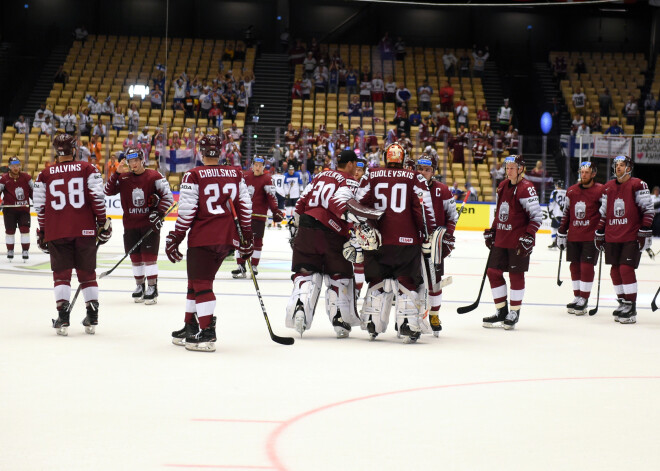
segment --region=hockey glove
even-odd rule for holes
[[[238,249],[240,257],[243,259],[247,259],[251,257],[254,251],[254,249],[253,244],[251,239],[247,240],[242,240],[240,245]]]
[[[559,232],[558,231],[556,239],[557,247],[561,250],[565,250],[567,246],[567,234],[563,234]]]
[[[424,257],[429,258],[431,254],[431,249],[432,245],[430,240],[426,239],[428,240],[423,241],[421,246]]]
[[[276,211],[278,212],[273,213],[272,217],[274,223],[278,224],[283,221],[284,217],[284,214],[280,211]]]
[[[650,248],[652,244],[652,230],[648,228],[640,228],[638,232],[637,239],[638,244],[640,252],[641,252]]]
[[[179,250],[179,246],[185,236],[185,233],[175,231],[171,231],[166,238],[166,246],[165,251],[168,258],[172,263],[177,263],[183,259],[183,255]]]
[[[97,242],[102,245],[109,241],[112,235],[112,228],[111,219],[107,218],[102,224],[98,223],[97,228]]]
[[[163,215],[158,212],[153,211],[149,213],[149,220],[154,230],[159,231],[162,227],[164,221],[163,219]]]
[[[442,257],[443,259],[450,255],[450,253],[454,250],[455,246],[455,237],[451,234],[446,232],[443,236],[442,243]]]
[[[346,260],[352,263],[363,263],[364,259],[364,254],[363,256],[362,248],[358,244],[357,248],[349,239],[343,246],[342,254]]]
[[[37,244],[40,250],[42,250],[44,253],[49,254],[49,249],[48,244],[49,243],[44,240],[45,234],[43,229],[39,228],[38,228],[36,232],[37,238]]]
[[[495,230],[491,229],[486,229],[483,234],[485,242],[485,244],[489,250],[493,247],[495,239]]]
[[[602,251],[604,250],[605,238],[605,234],[603,233],[599,233],[597,230],[595,233],[594,243],[597,250]]]
[[[533,235],[525,233],[519,239],[516,249],[516,254],[520,256],[526,257],[531,255],[535,243],[535,239]]]

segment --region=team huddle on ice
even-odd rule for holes
[[[423,333],[437,336],[441,329],[440,314],[445,259],[454,250],[454,232],[460,214],[448,187],[434,177],[438,167],[435,155],[422,154],[416,161],[407,157],[404,148],[395,142],[385,150],[385,167],[367,170],[366,163],[351,150],[344,150],[337,159],[336,169],[319,172],[295,200],[288,200],[292,208],[292,292],[286,308],[285,325],[301,335],[311,328],[320,291],[325,284],[325,310],[338,338],[348,337],[353,327],[360,326],[374,340],[389,327],[392,306],[395,312],[394,327],[405,343],[415,343]],[[34,183],[20,171],[20,161],[10,161],[9,173],[0,179],[0,193],[4,192],[8,256],[12,256],[16,226],[22,235],[24,259],[29,248],[29,196],[38,215],[37,244],[50,256],[57,310],[53,325],[59,335],[67,335],[71,310],[78,293],[71,302],[71,277],[74,268],[86,307],[85,332],[93,334],[98,323],[99,308],[95,251],[112,236],[112,226],[105,212],[104,195],[119,194],[124,213],[124,249],[131,259],[136,288],[132,295],[136,303],[156,304],[160,231],[164,218],[175,204],[167,181],[157,171],[147,169],[141,149],[128,149],[116,173],[104,185],[100,172],[87,162],[75,161],[75,138],[62,133],[53,139],[58,162],[42,171]],[[214,278],[224,259],[236,250],[238,265],[233,277],[245,277],[247,263],[256,276],[269,209],[275,223],[284,220],[270,175],[264,173],[264,158],[255,158],[250,172],[220,163],[220,143],[217,136],[207,135],[199,142],[204,164],[183,175],[175,227],[165,238],[165,253],[173,264],[185,258],[178,247],[187,236],[187,290],[183,328],[172,333],[172,343],[197,351],[216,350]],[[635,323],[637,287],[635,275],[641,252],[651,246],[653,209],[647,183],[632,176],[633,162],[624,156],[615,158],[613,167],[616,178],[603,185],[594,182],[595,170],[588,161],[580,163],[580,181],[567,190],[555,244],[567,252],[575,299],[567,306],[569,314],[585,314],[600,253],[604,252],[620,307],[614,311],[615,320],[622,324]],[[483,318],[483,326],[513,329],[520,318],[527,270],[542,216],[536,189],[524,176],[524,160],[519,154],[505,158],[506,179],[498,186],[494,222],[483,234],[489,252],[486,271],[496,309],[495,315]],[[356,308],[363,282],[367,284],[361,312]],[[510,286],[508,290],[503,274],[508,271]]]

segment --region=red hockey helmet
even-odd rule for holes
[[[220,158],[220,141],[218,136],[211,134],[206,134],[199,142],[199,146],[200,150],[205,157],[212,158]]]
[[[513,163],[517,164],[519,168],[525,169],[525,163],[522,155],[510,155],[504,159],[505,166],[509,163]]]
[[[397,143],[392,143],[386,150],[385,156],[385,160],[386,166],[403,167],[406,155],[405,149],[401,145]]]
[[[74,155],[76,147],[76,139],[72,136],[68,134],[61,133],[56,135],[53,141],[53,145],[55,149],[57,156],[67,156]]]

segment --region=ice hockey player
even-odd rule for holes
[[[442,252],[441,257],[443,263],[435,266],[435,282],[429,292],[429,300],[431,307],[429,315],[429,320],[433,334],[437,337],[442,329],[439,313],[442,297],[441,279],[444,274],[444,259],[453,251],[455,242],[454,233],[458,217],[455,201],[447,185],[433,178],[438,166],[434,155],[422,154],[416,163],[417,171],[427,180],[434,211],[437,227],[436,231],[445,229],[441,238]],[[431,262],[431,269],[435,265]]]
[[[547,247],[551,249],[557,248],[557,233],[564,211],[566,194],[566,190],[564,188],[564,181],[558,180],[555,184],[555,188],[551,193],[547,209],[551,222],[551,235],[552,243]]]
[[[326,286],[326,311],[338,338],[347,338],[353,326],[360,325],[360,319],[357,313],[352,262],[356,261],[354,250],[346,258],[343,254],[345,248],[350,251],[349,232],[350,221],[364,220],[377,220],[383,212],[362,207],[355,201],[354,194],[357,183],[353,178],[358,156],[351,150],[344,150],[338,157],[336,170],[327,170],[317,174],[296,204],[295,216],[298,221],[298,227],[293,248],[292,269],[293,290],[286,308],[286,326],[294,329],[301,335],[311,327],[323,280]]]
[[[0,178],[0,195],[2,195],[3,215],[6,235],[7,257],[11,262],[14,256],[15,235],[17,226],[20,234],[23,261],[29,259],[30,238],[29,231],[31,223],[29,205],[29,201],[33,196],[33,182],[29,174],[21,171],[21,161],[16,157],[9,157],[9,171]]]
[[[40,249],[50,255],[58,317],[53,323],[58,335],[67,336],[70,323],[71,270],[75,269],[86,306],[86,316],[83,321],[86,333],[93,334],[98,323],[99,304],[98,299],[98,285],[96,279],[96,244],[104,244],[110,239],[112,232],[111,222],[106,216],[102,176],[94,166],[86,161],[74,161],[76,138],[67,134],[57,134],[52,143],[59,161],[44,170],[38,176],[34,185],[34,206],[38,217],[37,242]]]
[[[497,313],[483,319],[483,327],[497,327],[502,326],[507,330],[513,329],[519,320],[521,306],[525,289],[525,273],[528,269],[531,254],[534,246],[536,233],[541,225],[542,215],[537,194],[533,184],[524,178],[525,165],[522,155],[513,155],[505,158],[506,179],[497,187],[497,200],[494,220],[491,227],[483,232],[486,245],[490,250],[487,272]],[[510,311],[507,304],[507,288],[503,273],[508,271],[511,285],[510,294]]]
[[[432,333],[428,321],[421,258],[422,252],[430,253],[431,247],[430,242],[422,238],[421,234],[432,233],[436,226],[433,204],[426,180],[422,175],[412,170],[404,169],[405,151],[397,142],[387,148],[385,154],[386,168],[370,170],[368,180],[358,191],[358,202],[385,212],[376,225],[382,239],[382,245],[375,250],[364,251],[365,278],[368,284],[362,311],[362,328],[368,331],[372,340],[387,329],[393,297],[396,295],[396,322],[399,333],[406,343],[416,342],[423,333]]]
[[[595,182],[596,170],[588,160],[580,163],[579,181],[567,190],[562,220],[557,235],[557,245],[560,250],[566,250],[566,260],[570,262],[570,269],[574,298],[572,302],[567,305],[568,314],[583,315],[587,312],[587,307],[594,278],[594,267],[598,261],[598,252],[593,244],[594,236],[600,217],[600,209],[602,198],[602,184]]]
[[[172,332],[172,342],[176,345],[185,345],[187,350],[215,352],[216,333],[215,328],[215,315],[216,300],[213,290],[213,281],[223,261],[232,250],[237,249],[243,258],[249,258],[252,252],[251,205],[250,195],[239,168],[219,165],[221,146],[220,140],[214,135],[206,135],[199,142],[204,164],[185,173],[181,182],[178,216],[174,230],[169,233],[166,239],[166,253],[172,264],[184,259],[179,247],[189,229],[186,259],[188,282],[186,301],[185,324],[182,329]],[[240,239],[232,214],[230,199],[233,203],[244,238]]]
[[[284,174],[283,185],[285,196],[285,209],[287,218],[290,223],[293,219],[294,209],[303,189],[302,187],[303,183],[301,175],[297,170],[294,163],[289,163],[286,173]]]
[[[264,174],[264,169],[265,161],[263,157],[256,157],[253,161],[252,170],[245,174],[245,181],[252,200],[252,230],[254,241],[254,251],[251,258],[252,265],[255,276],[258,274],[257,268],[260,260],[262,248],[268,209],[272,212],[274,223],[279,225],[285,216],[278,208],[275,187],[272,182],[270,174]],[[238,267],[231,272],[233,278],[246,278],[245,258],[237,257]]]
[[[642,252],[652,245],[652,224],[654,212],[649,190],[647,184],[639,178],[632,177],[633,163],[629,157],[619,155],[612,161],[615,178],[604,185],[602,191],[603,198],[600,210],[600,218],[595,235],[596,249],[605,251],[605,263],[611,265],[610,273],[619,306],[614,312],[614,320],[622,324],[634,324],[636,320],[637,281],[635,271],[639,264]]]
[[[168,182],[158,171],[145,168],[145,156],[142,150],[137,148],[128,148],[116,171],[108,180],[105,186],[105,194],[109,196],[119,194],[123,211],[124,239],[124,248],[127,252],[144,236],[153,228],[151,234],[145,238],[130,256],[136,287],[132,297],[135,303],[156,304],[158,295],[157,283],[158,275],[157,261],[160,242],[160,231],[164,215],[174,201]]]
[[[354,272],[356,295],[359,299],[359,295],[364,283],[365,278],[364,275],[364,266],[363,262],[357,262],[353,264]],[[368,172],[367,161],[362,158],[358,158],[355,171],[354,177],[359,186],[368,177]],[[360,250],[362,249],[356,246],[356,250]]]

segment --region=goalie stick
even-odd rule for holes
[[[129,255],[133,253],[142,242],[156,229],[153,225],[131,248],[111,269],[100,274],[99,279],[101,279],[111,274]],[[161,225],[165,218],[165,217],[171,213],[177,205],[175,202],[167,211],[160,220]]]
[[[294,338],[290,337],[281,337],[274,334],[271,326],[269,320],[259,287],[256,279],[250,257],[246,261],[249,268],[250,272],[260,304],[269,332],[271,339],[275,342],[284,345],[290,345],[294,344]],[[232,199],[228,199],[234,221],[241,242],[244,242],[243,234]]]

